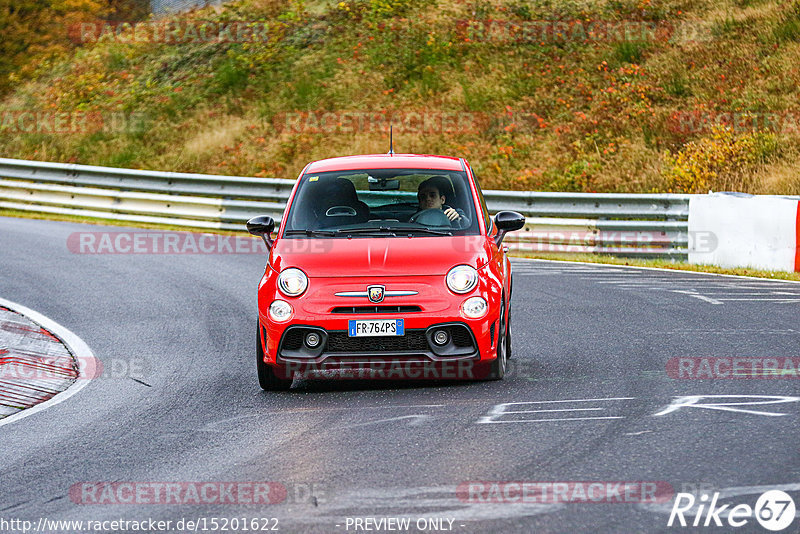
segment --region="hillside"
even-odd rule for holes
[[[467,156],[487,188],[614,192],[705,192],[710,189],[800,195],[800,0],[608,0],[521,1],[347,0],[340,2],[265,0],[242,0],[133,28],[88,23],[64,28],[82,47],[40,67],[31,81],[19,86],[3,101],[0,119],[0,157],[205,173],[293,178],[309,160],[339,155],[388,151],[388,122],[395,122],[395,150]]]

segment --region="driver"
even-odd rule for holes
[[[449,207],[444,203],[447,201],[446,194],[450,189],[449,180],[444,176],[438,175],[427,179],[419,184],[418,191],[419,213],[424,210],[431,209],[441,209],[453,225],[463,228],[469,225],[469,220],[466,215],[461,209]]]

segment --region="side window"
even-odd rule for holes
[[[477,175],[473,172],[473,176],[478,193],[485,224],[487,231],[487,235],[491,234],[493,223],[486,204],[479,182]]]

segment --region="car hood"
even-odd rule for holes
[[[455,265],[466,264],[478,269],[488,263],[492,253],[486,237],[476,235],[445,237],[440,236],[383,238],[277,239],[270,253],[270,267],[277,271],[292,267],[300,268],[310,277],[357,277],[366,275],[397,276],[420,275],[444,275]]]

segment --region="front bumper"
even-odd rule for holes
[[[466,295],[456,295],[448,291],[442,276],[397,277],[383,281],[387,291],[415,290],[416,295],[386,298],[380,305],[370,304],[365,298],[341,297],[335,293],[363,290],[370,281],[363,279],[311,279],[308,290],[300,297],[288,298],[278,292],[267,275],[259,288],[259,307],[264,345],[265,363],[273,366],[334,364],[364,366],[365,362],[398,361],[424,364],[457,361],[487,362],[495,359],[500,305],[500,292],[493,284],[481,283],[476,290]],[[403,336],[348,337],[349,320],[402,319],[407,333]],[[489,312],[478,320],[461,316],[461,306],[465,299],[481,295],[489,304]],[[289,302],[293,309],[292,317],[284,322],[275,322],[268,314],[269,305],[275,298]],[[432,342],[432,333],[439,329],[448,329],[450,341],[442,347]],[[303,337],[312,330],[322,336],[322,342],[313,348],[304,344]]]
[[[397,361],[421,363],[480,359],[477,342],[469,326],[463,323],[453,322],[449,323],[439,323],[423,329],[407,329],[403,336],[368,337],[350,337],[347,331],[335,330],[329,331],[317,326],[303,325],[293,325],[284,330],[280,341],[276,359],[277,364],[293,363],[297,364],[308,363],[318,365],[329,360],[342,364],[349,362],[357,364],[376,357]],[[312,332],[320,335],[321,341],[316,347],[309,347],[305,340],[306,336]],[[447,342],[440,345],[433,341],[434,333],[440,330],[447,332]]]

